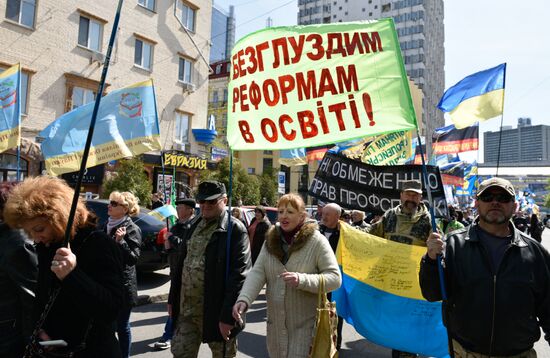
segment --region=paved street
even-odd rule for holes
[[[132,357],[163,358],[172,357],[169,351],[162,351],[156,352],[152,350],[151,346],[162,334],[166,317],[165,308],[166,302],[158,302],[137,307],[131,315],[133,340]],[[267,357],[265,345],[266,312],[265,303],[265,297],[262,293],[255,302],[247,315],[247,327],[239,336],[239,351],[238,356],[243,358],[252,357]],[[376,358],[392,357],[390,350],[370,343],[355,332],[354,328],[345,323],[343,334],[343,345],[340,355],[343,358],[369,357]],[[168,290],[167,269],[153,274],[144,275],[140,276],[140,295],[146,294],[155,297]],[[550,358],[550,347],[542,338],[535,347],[539,357]],[[202,345],[199,355],[200,358],[212,357],[208,346]],[[550,251],[550,230],[546,229],[543,234],[543,243]]]

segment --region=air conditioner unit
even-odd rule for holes
[[[174,142],[172,146],[173,151],[174,150],[181,151],[185,151],[185,144],[183,143],[178,142]]]
[[[90,60],[92,63],[95,62],[103,63],[105,60],[105,56],[103,53],[97,52],[92,52]]]
[[[195,85],[191,83],[182,82],[181,84],[183,88],[183,91],[186,92],[193,93],[195,90]]]

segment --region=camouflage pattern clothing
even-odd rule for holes
[[[219,223],[217,219],[209,221],[201,220],[198,224],[187,244],[188,249],[182,272],[182,277],[180,309],[180,315],[178,321],[178,325],[171,342],[173,355],[177,358],[196,358],[198,354],[199,348],[202,340],[204,295],[205,250],[213,233],[217,228]],[[214,358],[223,357],[223,352],[224,342],[209,342],[209,346],[212,351]],[[225,343],[226,347],[226,352],[225,357],[230,358],[236,356],[237,346],[235,338]]]
[[[402,243],[416,245],[425,247],[427,239],[432,232],[431,219],[430,215],[425,205],[421,203],[414,215],[405,214],[402,210],[401,204],[395,208],[386,211],[382,217],[378,222],[374,223],[368,232],[373,235],[385,238],[394,241]]]
[[[455,340],[453,340],[453,349],[455,358],[536,358],[537,356],[536,350],[532,348],[524,352],[516,355],[503,357],[504,356],[485,355],[468,351],[463,347]]]

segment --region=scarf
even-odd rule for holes
[[[127,216],[123,216],[122,218],[118,219],[112,219],[110,216],[106,225],[106,232],[108,235],[112,235],[110,233],[113,228],[119,225],[126,220]]]

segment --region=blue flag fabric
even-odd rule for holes
[[[21,76],[20,65],[17,64],[0,73],[0,153],[4,151],[18,146],[20,142],[20,125],[21,121],[20,94],[20,82]]]
[[[149,80],[114,91],[102,98],[92,140],[92,144],[87,162],[87,167],[91,167],[102,163],[151,151],[161,149],[159,128],[153,82]],[[61,116],[42,131],[39,135],[45,138],[41,146],[48,172],[52,175],[57,175],[78,170],[88,133],[94,106],[93,102],[77,108]]]

